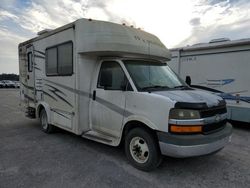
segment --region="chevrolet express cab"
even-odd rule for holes
[[[218,96],[202,91],[195,90],[186,84],[168,67],[167,63],[171,57],[170,53],[157,37],[142,30],[108,22],[80,19],[74,22],[56,29],[39,32],[37,37],[19,44],[20,90],[21,104],[25,110],[28,117],[40,119],[42,130],[47,133],[53,132],[56,127],[66,130],[82,137],[113,146],[124,145],[126,155],[131,164],[137,168],[146,171],[156,168],[160,163],[163,155],[180,158],[204,155],[216,152],[223,148],[230,140],[232,129],[231,125],[227,123],[227,112],[224,100]]]

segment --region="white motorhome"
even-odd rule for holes
[[[180,48],[171,49],[172,59],[168,64],[182,79],[190,77],[192,81],[192,85],[191,86],[196,88],[209,91],[220,96],[226,100],[228,109],[228,119],[243,122],[250,123],[250,77],[249,73],[250,67],[250,39],[232,40],[225,38],[211,40],[209,43],[202,43]]]
[[[167,66],[166,61],[170,59],[170,53],[157,37],[141,30],[113,23],[92,20],[80,19],[74,22],[54,30],[40,32],[38,36],[19,45],[20,89],[22,105],[27,109],[27,117],[40,118],[42,130],[49,134],[55,127],[59,127],[82,137],[113,146],[124,143],[125,152],[130,162],[137,168],[143,170],[152,170],[160,164],[162,154],[174,157],[189,157],[209,154],[219,150],[227,144],[231,136],[232,126],[225,121],[227,116],[225,102],[222,98],[212,94],[190,88]]]

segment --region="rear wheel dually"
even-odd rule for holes
[[[125,139],[125,152],[128,159],[133,166],[141,170],[146,171],[150,171],[154,169],[160,165],[162,158],[157,141],[151,132],[145,129],[141,128],[135,128],[131,130],[130,130],[126,136]]]
[[[55,127],[52,125],[48,123],[48,117],[46,112],[45,109],[42,109],[40,113],[40,121],[42,130],[47,133],[51,133],[55,131]]]

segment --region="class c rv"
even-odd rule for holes
[[[189,77],[190,81],[191,87],[207,91],[220,96],[225,99],[227,104],[228,118],[229,120],[242,122],[250,124],[250,77],[249,73],[250,67],[250,39],[231,40],[227,38],[212,39],[209,43],[201,43],[189,46],[171,49],[172,57],[171,61],[167,64],[183,79],[184,79]]]
[[[57,127],[88,139],[112,146],[123,145],[128,159],[132,165],[141,170],[148,171],[152,170],[160,164],[163,155],[180,158],[199,156],[214,153],[224,147],[230,140],[232,129],[231,125],[227,122],[226,102],[220,97],[207,92],[192,89],[184,82],[168,67],[167,63],[171,58],[170,52],[157,37],[142,30],[108,22],[84,19],[80,19],[74,22],[56,29],[39,32],[37,37],[19,44],[20,89],[21,105],[25,109],[28,117],[40,119],[41,127],[44,132],[51,133]]]

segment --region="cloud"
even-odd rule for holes
[[[26,38],[19,36],[15,33],[10,32],[7,28],[3,27],[0,27],[0,62],[1,72],[5,72],[16,73],[18,72],[18,63],[17,46],[18,42],[16,41],[22,41],[26,40]]]
[[[248,27],[250,23],[250,13],[249,15],[250,3],[248,0],[184,0],[156,0],[152,1],[138,0],[57,0],[50,1],[44,0],[25,0],[21,1],[13,0],[2,0],[0,7],[0,42],[6,46],[6,50],[1,44],[0,49],[0,72],[11,72],[10,67],[15,67],[17,63],[17,44],[37,35],[36,33],[46,28],[53,29],[81,18],[89,18],[120,23],[125,23],[157,35],[167,47],[173,47],[202,42],[207,42],[213,38],[224,37],[228,37],[233,39],[250,37],[250,31]],[[14,70],[17,72],[17,66]]]
[[[13,6],[16,2],[16,0],[1,0],[1,3],[0,8],[9,8]]]
[[[18,17],[15,15],[9,12],[4,10],[0,10],[0,21],[8,19],[18,20]]]
[[[103,2],[99,0],[98,1],[76,0],[55,0],[49,2],[45,0],[21,1],[24,3],[22,7],[17,1],[13,0],[8,1],[6,0],[2,0],[0,8],[0,44],[1,42],[0,51],[0,73],[5,72],[18,72],[18,59],[17,48],[18,44],[30,38],[35,37],[37,32],[47,28],[53,29],[73,21],[80,18],[87,17],[91,17],[97,19],[101,19],[109,20],[108,14],[103,8],[108,1]]]
[[[250,2],[246,0],[226,0],[202,1],[197,1],[197,9],[193,11],[195,16],[196,14],[196,18],[190,20],[190,24],[192,25],[192,31],[189,37],[180,42],[177,46],[184,46],[202,42],[208,42],[212,39],[218,38],[222,38],[226,37],[232,39],[230,40],[245,38],[249,38],[250,34],[249,26],[250,22],[250,16],[249,12],[250,6]],[[199,20],[199,24],[195,24],[197,20]]]
[[[200,24],[200,18],[194,18],[190,20],[190,25],[193,26],[199,26]]]

